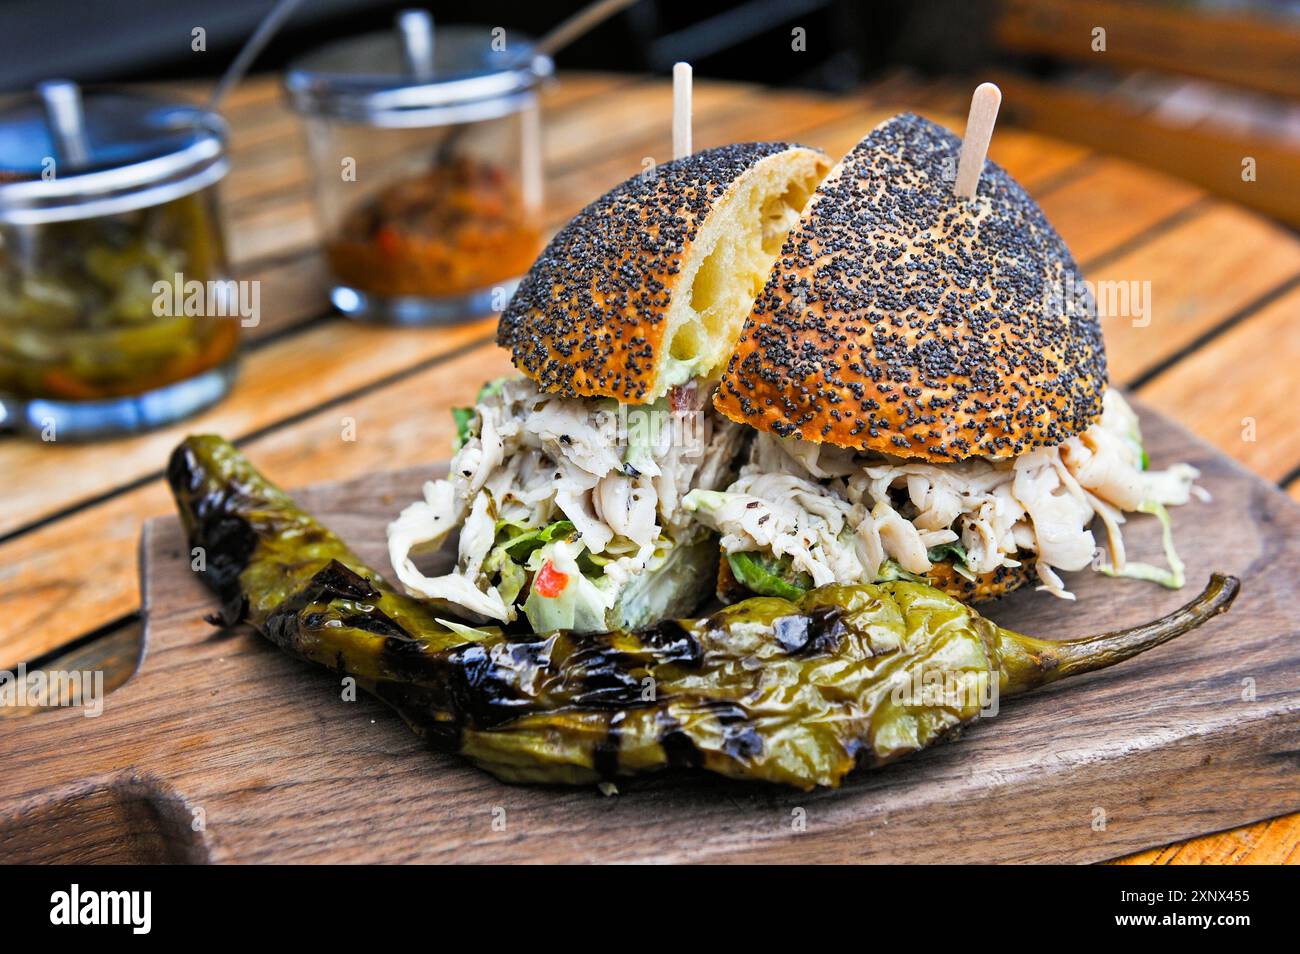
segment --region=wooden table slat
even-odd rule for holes
[[[255,351],[244,359],[246,369],[229,398],[193,418],[132,438],[91,444],[45,443],[35,440],[13,441],[4,447],[5,466],[25,475],[21,485],[10,491],[8,512],[0,515],[0,533],[12,532],[19,513],[35,520],[110,488],[126,485],[148,474],[158,473],[170,450],[187,433],[215,431],[240,436],[292,419],[330,400],[473,342],[486,340],[494,333],[495,321],[487,319],[451,328],[407,329],[376,328],[337,320]]]
[[[1142,239],[1163,221],[1185,210],[1203,197],[1202,192],[1173,178],[1146,172],[1124,160],[1107,158],[1099,161],[1084,174],[1067,182],[1044,198],[1041,204],[1049,220],[1066,240],[1076,260],[1085,266],[1103,254],[1126,243]]]
[[[1153,238],[1126,255],[1086,271],[1088,279],[1098,283],[1122,283],[1146,299],[1146,316],[1128,315],[1103,318],[1111,379],[1125,384],[1161,363],[1278,287],[1300,271],[1300,245],[1290,233],[1233,205],[1208,201],[1189,220]]]
[[[1297,370],[1300,366],[1300,286],[1226,332],[1209,348],[1198,350],[1139,390],[1144,400],[1174,417],[1196,422],[1197,434],[1259,474],[1276,481],[1300,463],[1300,404],[1296,395]]]
[[[140,523],[145,516],[167,513],[172,507],[170,495],[159,478],[95,504],[75,519],[59,520],[2,545],[0,565],[12,569],[0,577],[0,602],[4,631],[0,639],[0,669],[45,654],[90,628],[124,616],[140,605],[136,563]],[[448,407],[461,395],[472,394],[487,379],[511,370],[506,353],[487,343],[468,353],[409,376],[399,382],[306,416],[291,428],[277,428],[244,444],[270,477],[288,486],[302,486],[325,477],[347,479],[373,471],[377,460],[387,469],[446,460],[454,432]],[[155,460],[163,462],[176,437],[159,446]],[[355,441],[344,440],[343,419],[350,418]],[[393,517],[407,501],[392,501]],[[197,426],[182,433],[205,431]]]

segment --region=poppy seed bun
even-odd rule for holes
[[[1036,203],[1001,167],[987,162],[974,201],[956,198],[951,182],[961,144],[954,134],[919,116],[903,114],[878,126],[827,175],[790,233],[745,326],[715,398],[717,408],[731,419],[780,435],[937,463],[973,457],[1010,458],[1040,446],[1055,446],[1084,430],[1100,416],[1106,377],[1104,346],[1094,303],[1073,258]]]
[[[963,603],[983,602],[1004,596],[1028,582],[1036,576],[1033,554],[1017,554],[1020,566],[1000,566],[972,580],[956,572],[951,559],[933,564],[931,570],[923,575],[927,583]]]
[[[546,390],[570,396],[603,396],[634,404],[649,403],[689,377],[717,375],[730,357],[733,344],[790,226],[831,164],[819,151],[783,143],[748,143],[706,150],[632,177],[586,207],[555,236],[522,281],[500,320],[497,343],[511,351],[515,366]]]

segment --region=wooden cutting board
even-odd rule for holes
[[[797,792],[679,774],[624,784],[616,797],[582,789],[507,786],[454,757],[425,752],[394,714],[372,698],[344,702],[339,677],[286,656],[248,630],[220,633],[202,619],[214,602],[190,570],[187,546],[173,517],[146,523],[140,551],[147,638],[137,674],[107,699],[97,719],[66,709],[9,722],[0,731],[0,860],[163,860],[250,862],[473,861],[520,862],[617,861],[1092,861],[1300,809],[1300,593],[1300,509],[1280,492],[1157,414],[1141,411],[1155,466],[1183,459],[1200,467],[1213,500],[1175,510],[1175,531],[1190,583],[1183,592],[1085,573],[1070,576],[1077,604],[1023,591],[985,610],[1000,623],[1037,636],[1070,636],[1147,621],[1193,596],[1213,569],[1242,577],[1243,592],[1227,616],[1119,667],[1004,703],[998,715],[970,726],[962,740],[882,770],[860,773],[839,791]],[[384,526],[433,472],[430,467],[311,487],[297,495],[304,506],[348,540],[373,567],[385,572]],[[1139,516],[1126,529],[1133,558],[1158,558],[1158,526]]]

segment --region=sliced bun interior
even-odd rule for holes
[[[606,396],[629,404],[650,403],[689,378],[717,376],[725,366],[744,322],[789,231],[831,163],[820,151],[783,143],[747,143],[706,150],[660,166],[629,179],[584,209],[556,235],[521,283],[499,324],[498,341],[511,351],[516,366],[545,389],[570,396]]]

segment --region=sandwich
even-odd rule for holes
[[[985,165],[974,200],[955,197],[951,182],[961,141],[947,130],[916,115],[900,115],[878,126],[826,176],[790,231],[729,359],[713,402],[719,414],[756,432],[736,480],[724,489],[695,488],[684,505],[719,535],[724,556],[719,589],[724,598],[753,593],[795,598],[810,587],[907,577],[924,580],[967,602],[997,597],[1031,581],[1058,597],[1073,598],[1059,573],[1087,568],[1181,587],[1184,573],[1172,543],[1167,506],[1188,502],[1198,472],[1186,464],[1151,471],[1135,414],[1107,381],[1105,350],[1095,303],[1067,247],[1023,188],[992,161]],[[1163,522],[1167,567],[1127,561],[1121,527],[1133,512],[1151,513]],[[1098,517],[1106,545],[1100,548],[1091,528]]]
[[[406,507],[388,529],[389,556],[396,575],[410,594],[442,603],[452,615],[472,621],[526,625],[534,631],[631,629],[665,617],[688,616],[711,593],[718,563],[717,535],[682,506],[691,491],[719,491],[730,485],[749,433],[714,410],[709,398],[787,234],[832,163],[819,151],[784,143],[750,143],[710,149],[664,164],[628,180],[585,208],[555,236],[521,282],[499,322],[498,343],[509,351],[520,375],[486,383],[472,407],[457,410],[458,446],[446,478],[425,483],[422,499]],[[447,545],[458,530],[455,565],[449,572],[428,576],[414,558]]]

